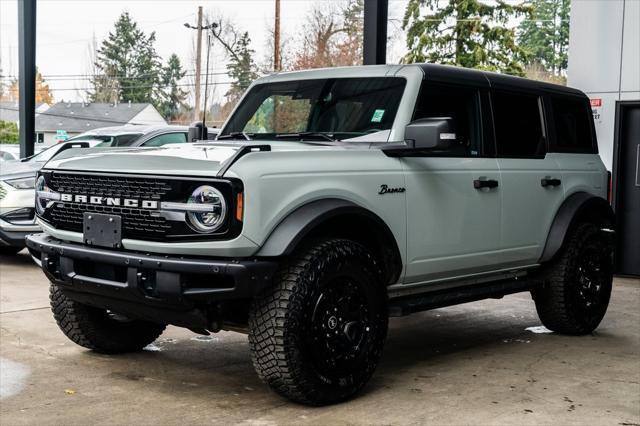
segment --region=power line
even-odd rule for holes
[[[118,79],[145,79],[157,75],[157,73],[149,73],[132,76],[127,76],[96,74],[69,74],[41,75],[43,82],[54,81],[83,80],[89,80],[95,78]],[[209,75],[228,75],[227,71],[216,70],[214,69],[209,71]],[[18,79],[18,76],[14,75],[0,75],[0,79],[11,80]],[[195,76],[195,72],[187,72],[182,78]]]

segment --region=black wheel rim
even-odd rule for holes
[[[367,293],[361,284],[350,278],[343,277],[332,281],[323,286],[315,299],[312,313],[309,319],[309,332],[307,336],[307,349],[315,369],[325,380],[332,381],[337,378],[351,374],[358,369],[369,350],[376,326]]]
[[[599,244],[595,241],[584,246],[580,253],[576,268],[576,286],[581,308],[588,317],[597,317],[602,307],[606,294],[605,289],[608,285],[611,278],[611,254],[606,245]]]

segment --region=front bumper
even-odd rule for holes
[[[71,299],[131,316],[198,329],[211,329],[212,309],[218,302],[249,299],[270,283],[277,266],[276,262],[253,259],[223,259],[172,257],[120,250],[96,248],[74,243],[65,242],[44,234],[35,234],[27,237],[26,243],[32,256],[38,262],[49,279],[65,291]]]
[[[14,247],[25,247],[25,237],[30,234],[40,231],[40,227],[35,224],[13,224],[0,219],[0,245],[5,247],[9,246]]]

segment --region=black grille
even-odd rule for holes
[[[55,191],[64,193],[77,194],[90,194],[95,196],[118,197],[136,199],[143,199],[160,200],[172,189],[168,182],[163,180],[143,178],[135,178],[115,176],[99,176],[67,174],[54,174],[49,182],[49,186]]]
[[[92,212],[106,214],[115,214],[122,216],[122,227],[123,237],[146,239],[156,239],[165,235],[173,227],[162,217],[153,217],[148,210],[114,207],[90,205],[73,203],[57,203],[52,207],[50,215],[51,219],[57,228],[78,232],[83,232],[83,212]]]
[[[78,195],[149,201],[185,202],[188,196],[197,187],[204,184],[215,185],[227,200],[234,200],[237,193],[242,191],[242,186],[238,181],[201,178],[176,178],[139,175],[113,175],[105,174],[97,175],[68,172],[57,172],[43,171],[46,184],[53,192],[71,195]],[[171,240],[214,239],[233,238],[241,232],[242,223],[230,214],[226,224],[213,234],[198,234],[183,220],[169,220],[157,215],[155,211],[150,209],[83,203],[74,198],[74,202],[56,201],[46,209],[41,218],[57,229],[83,233],[84,212],[89,212],[118,215],[122,219],[122,238],[161,241]]]
[[[89,194],[93,196],[97,196],[127,199],[139,199],[163,201],[167,200],[173,188],[170,181],[160,179],[137,177],[69,174],[53,173],[48,180],[48,186],[54,191],[67,194]],[[120,207],[64,202],[57,202],[48,210],[46,219],[57,228],[75,232],[83,232],[83,224],[84,212],[90,212],[119,215],[122,219],[122,234],[124,238],[159,240],[169,234],[172,228],[172,224],[162,217],[152,216],[150,211],[146,209]]]

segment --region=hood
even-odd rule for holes
[[[42,162],[32,161],[26,161],[24,162],[17,160],[13,161],[7,161],[0,163],[0,179],[2,180],[15,178],[26,177],[33,175],[42,168],[43,164]]]
[[[345,149],[341,147],[293,142],[271,141],[254,141],[231,143],[224,143],[216,142],[188,144],[174,144],[161,147],[137,148],[91,148],[69,149],[54,158],[46,164],[46,169],[136,173],[147,174],[209,176],[215,175],[232,156],[241,148],[248,145],[270,145],[273,151]]]

